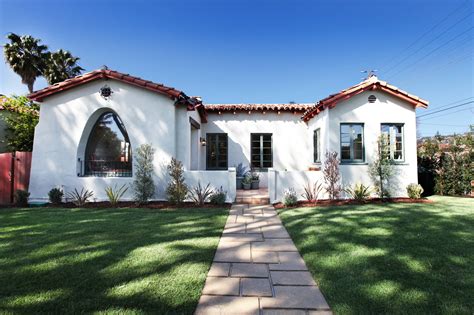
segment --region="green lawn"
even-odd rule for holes
[[[64,209],[38,208],[34,209],[0,209],[0,313],[64,313],[151,313],[155,314],[178,313],[193,313],[198,300],[228,213],[226,209],[183,209],[167,210],[137,209]]]
[[[474,314],[474,199],[445,197],[430,197],[435,202],[431,204],[388,204],[330,207],[285,209],[279,210],[282,219],[328,302],[336,314],[441,314]]]

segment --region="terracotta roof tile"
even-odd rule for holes
[[[288,103],[286,104],[206,104],[204,105],[207,112],[223,112],[246,111],[284,111],[299,112],[303,112],[314,106],[314,104]]]

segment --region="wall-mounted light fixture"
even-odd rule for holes
[[[200,143],[202,146],[206,146],[206,139],[202,137],[200,137]]]

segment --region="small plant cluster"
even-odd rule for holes
[[[361,183],[356,183],[353,187],[349,187],[343,190],[351,197],[351,198],[359,202],[365,202],[370,196],[372,192],[372,188],[370,186],[366,186]]]
[[[168,201],[174,204],[181,204],[186,198],[188,196],[189,190],[184,178],[184,171],[183,167],[182,162],[178,160],[173,157],[170,164],[167,167],[170,178],[170,181],[166,190],[167,195],[168,197]]]
[[[318,199],[320,194],[324,188],[323,184],[317,181],[313,184],[310,183],[312,182],[307,182],[305,186],[304,187],[304,192],[301,196],[305,198],[308,202],[317,202]]]
[[[406,188],[408,197],[412,199],[420,199],[422,194],[424,191],[421,185],[412,183],[413,184],[409,184]]]
[[[236,168],[236,188],[238,189],[242,188],[245,190],[254,189],[258,189],[259,187],[259,182],[260,178],[259,173],[254,170],[254,169],[250,167],[248,168],[241,163],[239,163]]]
[[[200,185],[202,184],[198,180],[198,185],[190,189],[188,197],[190,199],[196,204],[203,206],[206,202],[210,202],[211,204],[220,205],[224,204],[226,200],[227,192],[222,189],[222,186],[217,190],[211,188],[210,183],[205,186]]]
[[[30,195],[30,193],[24,190],[16,190],[14,194],[14,199],[15,205],[22,207],[28,206],[28,198]]]
[[[297,204],[298,199],[296,191],[292,188],[288,188],[290,189],[285,190],[283,196],[283,203],[285,207],[289,207],[294,206]]]

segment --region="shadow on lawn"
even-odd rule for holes
[[[332,308],[337,313],[472,313],[474,309],[472,298],[474,291],[473,283],[474,231],[473,200],[458,202],[451,198],[441,200],[434,204],[395,204],[350,206],[280,210],[281,217]]]
[[[135,311],[151,313],[193,313],[224,224],[227,211],[216,209],[188,209],[171,211],[140,209],[77,210],[65,209],[33,209],[29,210],[1,210],[0,215],[0,301],[0,310],[25,313],[69,313],[107,311]]]

